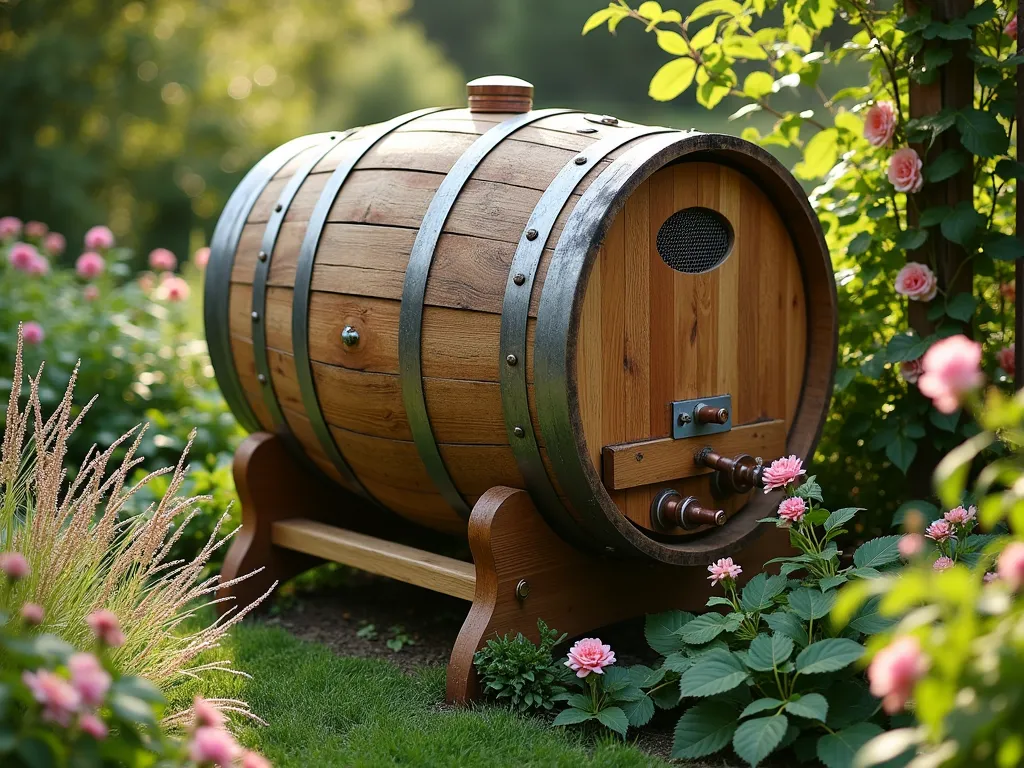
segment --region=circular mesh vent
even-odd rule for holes
[[[716,211],[701,207],[691,207],[676,212],[663,223],[658,232],[656,243],[657,249],[663,261],[672,269],[683,273],[700,274],[718,267],[728,256],[733,244],[733,231],[727,219]]]

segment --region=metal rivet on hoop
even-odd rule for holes
[[[523,602],[530,594],[531,589],[528,581],[524,579],[520,579],[517,584],[515,590],[516,598]]]
[[[355,346],[360,341],[360,336],[357,330],[351,326],[345,326],[341,333],[341,339],[346,346]]]
[[[516,354],[510,354],[506,356],[506,361],[509,366],[515,366],[518,361]]]
[[[532,241],[537,238],[539,233],[536,229],[532,229],[527,230],[526,235],[525,234],[527,240]]]
[[[576,165],[583,165],[587,163],[588,161],[586,157],[580,156],[576,157],[574,161]]]
[[[283,208],[282,204],[278,202],[275,206],[275,212],[280,212]]]
[[[524,284],[526,279],[525,275],[521,273],[518,273],[513,276],[513,281],[515,285],[520,286]]]
[[[258,373],[257,379],[260,384],[266,384],[267,382],[267,378],[265,374],[260,373],[259,375]]]
[[[258,256],[259,261],[264,262],[267,260],[268,256],[267,252],[263,251],[259,251]]]
[[[590,134],[597,133],[598,129],[590,127],[584,127],[576,129],[578,133],[585,134]]]
[[[521,438],[525,436],[525,430],[520,426],[514,426],[513,432],[515,436]]]
[[[260,318],[259,312],[255,311],[251,311],[251,317],[254,322],[258,322]]]

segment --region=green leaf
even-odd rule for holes
[[[793,169],[798,178],[809,180],[825,176],[837,162],[839,149],[838,144],[838,130],[830,128],[819,132],[805,144],[803,160]]]
[[[697,102],[709,110],[714,108],[730,91],[730,86],[710,81],[699,86],[697,94]]]
[[[832,512],[826,520],[824,524],[825,531],[828,532],[843,525],[850,520],[854,518],[857,513],[864,510],[864,508],[849,507],[838,509]]]
[[[850,727],[832,734],[827,734],[820,737],[817,743],[817,758],[829,768],[853,768],[855,757],[860,748],[870,740],[883,732],[882,728],[872,723],[859,723]]]
[[[698,65],[691,57],[680,57],[665,64],[656,72],[650,83],[649,90],[650,97],[659,101],[669,101],[679,96],[691,85]]]
[[[867,541],[854,552],[854,564],[858,567],[866,567],[877,568],[899,560],[898,543],[901,537],[897,535],[881,537]]]
[[[927,351],[931,344],[930,339],[923,339],[918,336],[909,334],[895,334],[886,346],[886,361],[892,363],[914,360],[918,359]]]
[[[761,71],[755,71],[746,76],[743,86],[743,93],[753,99],[758,99],[770,93],[771,93],[774,81],[772,77],[769,73]]]
[[[847,255],[859,255],[865,253],[869,248],[873,240],[871,233],[865,232],[860,232],[852,239],[847,247]]]
[[[662,656],[666,656],[683,648],[684,643],[677,633],[679,629],[694,618],[693,614],[682,611],[670,611],[647,616],[645,622],[645,638],[652,649]]]
[[[895,619],[889,618],[882,615],[879,609],[882,596],[876,595],[868,599],[857,612],[849,624],[851,628],[866,635],[874,635],[888,630],[896,623]]]
[[[732,631],[736,628],[733,624],[734,620],[730,620],[726,617],[716,613],[708,613],[697,617],[678,630],[678,634],[685,643],[692,645],[700,645],[709,642],[725,631]]]
[[[726,607],[732,609],[734,606],[730,600],[722,596],[714,595],[716,596],[709,597],[706,603],[707,608],[718,606]]]
[[[776,634],[770,637],[765,634],[760,634],[750,644],[746,660],[747,666],[753,670],[769,672],[785,663],[791,655],[794,649],[793,639],[783,634]]]
[[[966,161],[966,155],[957,149],[952,148],[945,151],[928,164],[925,170],[925,179],[930,182],[939,182],[950,178],[964,168]]]
[[[816,674],[836,671],[845,667],[861,658],[866,650],[863,646],[850,639],[842,638],[830,638],[813,643],[803,650],[796,659],[796,669],[803,674]]]
[[[917,451],[917,446],[914,442],[904,434],[898,433],[892,439],[887,442],[885,452],[888,459],[905,474],[906,474],[916,455]]]
[[[676,725],[672,753],[674,759],[695,759],[707,756],[719,751],[729,744],[736,729],[737,721],[736,708],[729,703],[718,701],[708,701],[689,708],[682,716]]]
[[[762,617],[768,625],[775,633],[787,636],[794,640],[796,644],[802,647],[809,643],[807,629],[796,615],[788,611],[777,611]]]
[[[947,432],[954,433],[958,424],[961,413],[959,409],[950,414],[945,414],[933,409],[929,409],[929,420],[933,425],[939,429]]]
[[[634,685],[640,688],[646,688],[654,686],[664,678],[666,670],[664,667],[656,669],[653,669],[644,665],[634,665],[628,668],[631,680]]]
[[[748,612],[759,612],[771,607],[774,603],[774,598],[783,592],[786,586],[786,578],[778,575],[768,576],[763,573],[759,573],[749,581],[742,590],[740,604],[743,609]]]
[[[918,223],[921,227],[932,227],[941,224],[944,219],[950,214],[952,209],[948,206],[936,206],[924,210],[919,216]]]
[[[898,249],[912,251],[917,249],[924,245],[928,237],[928,232],[924,229],[909,229],[900,232],[895,238],[895,244]]]
[[[124,694],[116,694],[111,698],[110,705],[112,710],[117,717],[126,721],[155,727],[156,721],[151,705],[137,697]]]
[[[621,708],[616,706],[602,708],[595,716],[597,720],[608,728],[624,736],[628,730],[629,722],[628,718]]]
[[[799,588],[789,594],[789,607],[801,618],[807,621],[819,619],[827,615],[835,601],[837,595],[833,592],[824,593],[817,589],[805,588]]]
[[[148,702],[162,704],[166,701],[163,694],[156,686],[146,679],[137,677],[123,677],[112,684],[111,690],[115,693],[123,693]]]
[[[756,766],[778,746],[786,732],[788,725],[788,720],[783,714],[769,717],[759,718],[745,721],[738,726],[733,737],[733,747],[736,753],[751,766]]]
[[[838,574],[838,575],[822,578],[818,584],[823,592],[827,592],[832,589],[839,586],[848,581],[847,577],[842,574]],[[845,529],[836,529],[839,530],[846,532]]]
[[[752,702],[743,710],[739,716],[741,719],[767,711],[777,709],[784,704],[781,700],[774,698],[761,698]]]
[[[828,703],[825,697],[818,693],[810,693],[802,695],[799,699],[787,702],[785,711],[797,716],[822,722],[826,721],[828,710]]]
[[[941,221],[940,228],[943,236],[952,242],[962,245],[966,244],[973,239],[978,229],[984,225],[984,217],[974,209],[972,204],[966,201],[962,201]]]
[[[596,11],[590,16],[585,23],[581,34],[585,35],[591,31],[603,25],[611,19],[617,16],[625,15],[625,9],[613,6]]]
[[[663,663],[662,669],[669,671],[673,671],[681,674],[691,667],[693,663],[693,657],[687,656],[680,652],[673,652],[666,656]]]
[[[963,145],[970,152],[981,157],[992,157],[1006,153],[1009,145],[1009,138],[1004,128],[992,113],[972,108],[959,111],[956,117],[956,126],[960,133]]]
[[[553,722],[553,726],[565,726],[580,723],[592,719],[594,715],[584,710],[572,707],[560,712]]]
[[[739,16],[742,12],[742,6],[735,0],[707,0],[704,2],[700,3],[688,17],[687,24],[699,19],[717,13],[724,14],[730,16]]]
[[[996,232],[987,234],[983,241],[983,252],[991,258],[998,261],[1011,261],[1024,257],[1024,245],[1018,237],[1001,233]]]
[[[637,727],[641,727],[647,724],[652,719],[655,712],[655,705],[650,696],[644,695],[638,700],[621,703],[621,707],[627,718],[630,726]]]
[[[969,321],[973,315],[978,302],[972,294],[965,292],[961,292],[946,301],[946,314],[953,319],[965,322]]]
[[[58,763],[49,739],[33,736],[29,736],[20,739],[17,750],[17,754],[21,759],[21,763],[27,768],[55,768]]]
[[[809,500],[814,500],[820,502],[824,501],[821,487],[816,481],[816,476],[810,476],[804,483],[795,489],[795,494],[800,497]]]
[[[714,649],[701,656],[700,662],[684,672],[680,680],[680,690],[684,696],[699,697],[709,696],[731,690],[744,682],[749,676],[739,659],[729,651],[722,649]]]
[[[826,694],[829,704],[829,713],[826,723],[834,730],[846,728],[856,723],[870,719],[878,710],[881,702],[871,694],[867,686],[855,680],[841,680],[829,684]]]
[[[676,32],[656,28],[657,42],[660,48],[675,56],[687,56],[689,53],[689,47],[682,36]]]

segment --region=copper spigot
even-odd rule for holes
[[[712,485],[714,495],[718,497],[734,494],[745,494],[757,487],[763,487],[762,475],[764,470],[763,460],[759,457],[756,458],[748,454],[740,454],[732,458],[721,456],[710,447],[706,447],[696,454],[695,459],[696,464],[716,470]]]
[[[703,404],[699,404],[694,410],[694,415],[698,424],[726,424],[729,420],[730,415],[728,409]]]
[[[676,528],[692,529],[704,526],[722,526],[728,521],[724,510],[707,508],[701,505],[698,499],[693,496],[683,497],[679,492],[672,489],[665,489],[657,495],[652,504],[652,518],[656,527],[665,530]]]

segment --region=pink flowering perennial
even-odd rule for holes
[[[45,669],[41,669],[35,672],[23,671],[22,680],[36,701],[43,706],[43,719],[67,727],[81,705],[81,697],[71,684],[55,673]]]
[[[922,652],[918,638],[911,636],[904,636],[896,639],[887,647],[877,653],[868,669],[871,694],[883,700],[883,707],[887,713],[894,714],[902,709],[911,696],[915,683],[927,670],[927,659]]]
[[[903,536],[898,543],[898,550],[902,558],[906,559],[910,559],[918,555],[924,550],[925,544],[925,539],[920,533],[912,533]]]
[[[801,497],[788,497],[781,502],[778,509],[778,513],[780,518],[791,523],[798,523],[803,520],[807,510],[806,502]]]
[[[172,252],[164,248],[157,248],[150,252],[148,262],[151,269],[158,271],[170,271],[174,270],[177,264],[177,259]]]
[[[952,568],[955,566],[955,562],[952,558],[945,556],[940,556],[933,564],[933,570],[941,572]]]
[[[119,647],[124,643],[125,637],[120,628],[118,618],[113,612],[104,609],[95,612],[86,617],[86,621],[95,635],[103,644],[113,647]]]
[[[777,459],[770,464],[764,471],[762,475],[762,480],[764,487],[764,492],[767,493],[777,488],[784,488],[806,473],[801,459],[794,455]]]
[[[951,522],[945,519],[941,519],[935,521],[928,526],[925,532],[927,537],[939,543],[943,543],[956,538],[954,527]]]
[[[873,147],[881,147],[890,144],[896,125],[896,113],[892,102],[878,102],[869,109],[865,118],[864,136]]]
[[[192,760],[201,764],[210,764],[227,767],[232,765],[242,750],[232,736],[226,730],[204,726],[196,729],[189,746],[189,755]]]
[[[898,294],[906,297],[911,300],[924,302],[931,301],[937,294],[937,278],[928,266],[917,262],[908,262],[897,274],[894,286],[895,290]]]
[[[930,347],[923,358],[924,371],[918,384],[920,391],[926,396],[932,399],[934,405],[941,413],[952,414],[959,407],[961,397],[982,385],[985,378],[980,369],[981,357],[981,345],[961,335],[955,335],[937,342]]]
[[[89,229],[86,234],[84,240],[85,247],[90,250],[106,250],[112,248],[115,242],[114,236],[111,230],[106,226],[98,225]]]
[[[586,678],[590,673],[603,674],[604,668],[615,663],[616,659],[615,654],[611,649],[610,645],[603,644],[599,638],[585,638],[576,642],[569,651],[565,665],[574,671],[578,678]]]
[[[742,568],[730,558],[722,558],[707,567],[711,575],[708,577],[713,586],[721,582],[728,582],[736,579],[742,572]]]
[[[28,562],[24,556],[18,552],[4,552],[0,554],[0,572],[3,572],[10,580],[18,580],[24,578],[30,574],[30,568]]]
[[[968,526],[973,527],[976,517],[977,512],[976,507],[972,506],[966,509],[962,506],[960,506],[948,511],[944,515],[944,520],[956,526]]]
[[[75,264],[76,274],[81,278],[87,280],[92,280],[99,276],[104,270],[105,266],[105,262],[102,256],[95,252],[86,252],[79,256]]]
[[[897,192],[916,193],[920,191],[924,182],[922,170],[923,166],[922,160],[914,149],[905,147],[894,152],[890,159],[887,174],[889,180]]]
[[[1016,541],[1007,545],[999,557],[997,563],[997,574],[1000,580],[1006,583],[1013,590],[1018,592],[1024,584],[1024,542]]]
[[[79,652],[72,655],[68,662],[68,667],[71,677],[71,683],[85,703],[96,708],[102,704],[109,689],[112,681],[111,677],[102,666],[96,656],[90,653]]]

